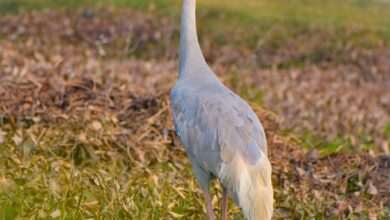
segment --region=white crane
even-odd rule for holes
[[[188,155],[197,180],[204,192],[209,219],[215,220],[212,207],[209,188],[212,179],[217,178],[222,185],[223,190],[222,199],[222,220],[227,218],[227,195],[231,196],[236,204],[240,205],[246,218],[252,220],[261,220],[271,219],[273,208],[273,192],[271,180],[271,165],[268,159],[266,136],[263,128],[259,120],[249,105],[242,99],[222,84],[207,64],[201,51],[196,30],[196,0],[184,0],[181,21],[180,46],[179,77],[171,92],[171,98],[174,116],[174,122],[177,134]]]

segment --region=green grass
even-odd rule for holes
[[[390,4],[370,0],[328,1],[294,0],[295,1],[281,0],[274,1],[258,0],[229,1],[229,5],[223,0],[198,0],[198,29],[200,40],[210,42],[212,48],[228,45],[238,46],[242,51],[254,53],[258,56],[255,62],[258,67],[276,67],[282,69],[301,67],[308,64],[315,64],[327,61],[338,63],[350,62],[350,55],[354,49],[376,49],[390,46]],[[79,8],[115,6],[123,8],[127,7],[145,11],[150,14],[161,16],[172,19],[179,25],[181,2],[173,0],[79,0],[58,0],[54,1],[46,0],[0,0],[0,14],[13,13],[32,10],[45,10],[53,8],[63,8],[70,11]],[[276,63],[271,57],[279,56],[277,51],[292,47],[290,45],[300,45],[291,49],[292,53]],[[136,57],[150,59],[149,53],[141,49],[140,53],[135,52]],[[159,47],[159,42],[155,42],[151,47]],[[173,41],[177,42],[178,38],[173,37]],[[159,57],[154,54],[154,58]]]
[[[364,133],[358,134],[359,144],[354,143],[352,136],[342,136],[331,139],[327,139],[321,136],[315,134],[309,131],[304,131],[299,133],[293,130],[285,130],[281,132],[285,136],[293,135],[299,138],[293,140],[299,145],[303,147],[308,150],[315,150],[321,154],[321,156],[325,156],[330,154],[342,152],[353,152],[357,153],[361,152],[378,151],[379,147],[375,144],[370,135]]]
[[[320,63],[327,60],[338,63],[349,62],[351,50],[358,48],[367,48],[372,49],[390,46],[390,4],[372,0],[324,1],[298,0],[291,1],[285,0],[270,1],[262,0],[233,0],[227,3],[221,0],[198,0],[198,28],[200,40],[208,39],[212,46],[233,45],[240,47],[244,51],[250,51],[258,56],[255,64],[261,67],[269,67],[274,66],[281,68],[301,67],[309,63]],[[69,11],[77,8],[100,7],[110,6],[135,8],[154,15],[168,17],[178,22],[180,15],[181,1],[169,0],[79,0],[0,0],[0,14],[15,13],[31,10],[45,10],[53,8],[64,8]],[[300,46],[292,49],[298,56],[290,55],[276,63],[271,59],[261,57],[265,54],[274,56],[279,49],[291,47],[291,44]],[[137,57],[147,57],[148,53],[141,51],[141,53],[135,53]]]
[[[289,31],[296,30],[305,30],[311,28],[323,30],[338,31],[346,29],[373,33],[374,37],[384,40],[386,43],[390,38],[390,4],[384,2],[372,0],[352,0],[344,1],[330,0],[326,1],[298,0],[291,1],[285,0],[270,1],[262,0],[231,0],[227,3],[222,0],[198,0],[198,6],[200,18],[199,24],[201,30],[214,32],[227,31],[231,33],[238,30],[246,31],[245,37],[240,39],[245,42],[251,38],[256,38],[267,32],[272,31],[281,27],[287,30],[286,35]],[[113,5],[125,7],[131,7],[151,11],[155,14],[161,14],[173,16],[177,18],[180,13],[181,2],[172,0],[97,0],[99,1],[88,0],[0,0],[0,14],[19,12],[25,10],[43,10],[53,8],[65,8],[72,9],[80,6],[89,7]],[[202,19],[202,15],[206,15],[205,19]]]
[[[111,5],[116,6],[123,6],[132,7],[140,9],[151,9],[156,8],[161,12],[167,12],[167,10],[171,12],[173,10],[168,8],[169,2],[174,5],[172,0],[166,0],[168,1],[160,0],[144,0],[100,0],[96,1],[92,0],[0,0],[0,14],[17,13],[26,10],[45,10],[55,8],[62,8],[73,9],[81,6],[84,7],[95,7]],[[176,5],[175,9],[179,9],[179,5]]]
[[[219,0],[200,1],[211,8],[218,8],[222,11],[227,11],[239,14],[241,22],[245,21],[252,22],[259,21],[276,22],[280,22],[292,25],[302,25],[329,26],[341,26],[358,27],[370,29],[380,29],[384,30],[389,28],[390,17],[389,13],[389,5],[384,4],[380,4],[374,1],[338,1],[334,0],[322,1],[299,0],[291,1],[280,0],[274,1],[264,1],[266,0],[257,1],[243,0],[245,1],[235,0],[229,1],[229,4],[224,4]]]
[[[390,139],[390,123],[389,123],[385,125],[384,130],[385,135]]]
[[[0,220],[6,220],[19,218],[50,219],[84,219],[88,218],[105,219],[159,219],[169,217],[183,217],[189,219],[199,219],[204,217],[203,198],[195,180],[189,163],[182,149],[178,149],[177,158],[166,157],[167,149],[161,149],[166,155],[156,160],[151,160],[146,166],[134,161],[132,157],[113,146],[107,146],[100,149],[95,148],[94,143],[89,141],[85,142],[75,137],[74,144],[58,144],[64,129],[70,129],[69,124],[49,131],[37,129],[38,125],[34,125],[30,128],[2,132],[2,139],[0,145]],[[230,209],[235,219],[242,219],[239,209],[230,203]],[[216,183],[217,190],[213,190],[213,194],[221,194],[221,190]],[[39,138],[35,135],[46,133]],[[77,133],[77,129],[73,128],[73,132]],[[89,139],[94,136],[89,133]]]

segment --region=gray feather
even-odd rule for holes
[[[217,177],[221,164],[230,162],[234,155],[240,154],[246,163],[250,165],[255,165],[262,155],[267,155],[266,139],[262,125],[253,111],[248,104],[218,81],[216,77],[208,76],[198,76],[191,79],[179,81],[172,90],[171,95],[174,117],[175,127],[182,143],[191,160],[192,165],[196,164],[194,168],[197,178],[205,173],[210,174],[203,180],[199,180],[202,185],[206,185],[213,176]]]

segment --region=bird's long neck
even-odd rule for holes
[[[196,0],[184,0],[182,11],[181,20],[180,40],[179,63],[179,80],[191,75],[197,74],[201,74],[203,72],[207,72],[208,68],[207,64],[202,53],[199,43],[197,35],[196,24]]]

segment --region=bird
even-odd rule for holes
[[[228,195],[232,198],[235,204],[240,206],[245,217],[250,220],[264,220],[271,219],[273,211],[273,189],[271,179],[272,168],[269,159],[265,131],[260,121],[249,104],[224,85],[213,72],[207,63],[202,53],[198,39],[196,23],[196,0],[183,0],[180,25],[179,66],[179,75],[175,85],[171,89],[170,96],[173,115],[173,120],[176,133],[187,154],[196,179],[203,192],[205,198],[208,220],[215,220],[211,201],[210,186],[211,180],[218,179],[222,187],[221,216],[223,220],[227,219],[227,211]]]

